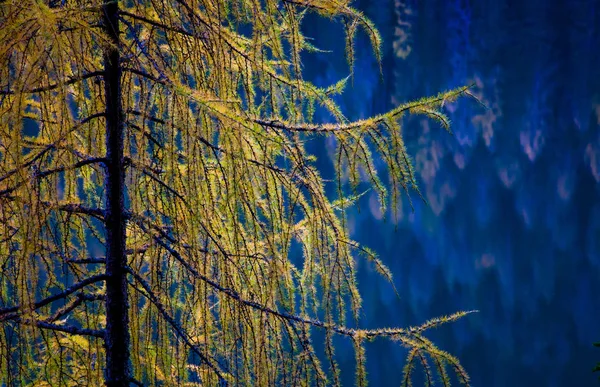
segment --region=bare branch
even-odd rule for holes
[[[131,165],[153,180],[165,189],[170,192],[182,201],[185,205],[189,205],[188,204],[184,197],[177,191],[171,187],[155,175],[156,172],[149,167],[135,163],[130,161],[129,164]]]
[[[104,163],[106,158],[100,157],[91,157],[80,161],[72,165],[59,167],[47,170],[39,171],[34,173],[34,178],[42,178],[53,174],[75,169],[88,165],[96,163]],[[5,196],[10,193],[14,191],[25,184],[27,180],[24,180],[9,188],[0,191],[0,197]],[[34,163],[32,159],[31,161],[26,163],[19,167],[12,170],[0,178],[0,182],[1,181],[9,177],[15,173],[19,170],[29,166]],[[34,159],[40,158],[45,151],[37,155]],[[54,146],[52,143],[47,149],[53,148]]]
[[[171,85],[166,80],[159,78],[156,77],[144,71],[133,68],[127,67],[123,67],[122,71],[126,72],[130,72],[137,75],[162,85]]]
[[[143,113],[139,111],[129,109],[125,112],[137,116],[139,116],[152,122],[154,122],[162,125],[166,125],[170,123],[165,120],[155,117],[146,113]],[[217,151],[225,153],[225,150],[211,143],[202,137],[199,136],[197,139],[205,145],[210,148]],[[135,70],[131,70],[132,72]]]
[[[158,175],[163,174],[165,171],[162,169],[144,164],[144,163],[132,160],[129,156],[124,156],[124,161],[126,165],[131,165],[138,169],[151,172]]]

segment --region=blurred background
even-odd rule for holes
[[[338,100],[349,119],[358,119],[386,111],[399,103],[454,87],[474,83],[472,91],[488,106],[487,110],[466,97],[446,107],[453,122],[453,137],[433,122],[417,116],[404,121],[404,135],[417,170],[419,185],[427,204],[412,195],[413,211],[405,197],[396,218],[379,212],[375,193],[368,192],[348,215],[352,237],[375,250],[392,271],[400,299],[368,262],[358,262],[364,309],[359,323],[365,327],[403,326],[419,324],[427,319],[461,310],[480,310],[452,324],[443,326],[428,334],[441,348],[458,357],[470,375],[474,386],[592,386],[600,384],[592,369],[600,359],[600,350],[591,344],[600,340],[600,0],[366,0],[353,2],[378,26],[384,41],[381,74],[366,35],[359,33],[356,43],[356,65],[353,83]],[[329,85],[350,74],[344,54],[344,37],[341,25],[313,15],[305,19],[303,29],[316,46],[333,53],[304,55],[304,76],[318,85]],[[367,344],[367,369],[371,386],[399,386],[406,353],[398,343],[383,340]],[[353,385],[354,359],[349,342],[336,341],[344,385]],[[335,147],[327,140],[315,140],[310,149],[319,155],[319,166],[326,177],[335,175],[329,157]]]

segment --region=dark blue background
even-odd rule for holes
[[[349,215],[352,237],[375,250],[393,272],[400,299],[369,263],[359,263],[364,310],[360,323],[366,327],[405,326],[459,310],[480,310],[455,323],[437,329],[429,335],[443,349],[459,357],[476,386],[598,386],[598,375],[590,372],[600,355],[591,342],[600,340],[600,6],[599,0],[472,0],[356,1],[355,5],[379,27],[384,40],[382,77],[365,34],[359,34],[356,44],[357,59],[353,84],[339,100],[346,115],[354,120],[383,112],[401,102],[474,82],[473,92],[488,106],[487,110],[467,98],[448,106],[455,135],[451,136],[433,122],[415,116],[404,123],[404,131],[427,205],[413,195],[414,213],[404,198],[397,223],[389,213],[380,215],[374,193],[367,194]],[[305,77],[320,85],[330,84],[349,74],[344,54],[342,27],[313,15],[304,21],[304,31],[319,48],[334,50],[332,54],[305,54]],[[381,340],[367,345],[367,368],[372,386],[400,385],[406,352],[398,343]],[[344,385],[353,385],[353,357],[350,344],[336,340]],[[319,164],[326,177],[334,174],[325,152],[332,149],[330,140],[312,147],[321,157]]]

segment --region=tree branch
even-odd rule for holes
[[[76,298],[66,305],[59,309],[51,316],[44,320],[44,321],[49,323],[53,322],[69,313],[86,301],[93,301],[104,300],[105,295],[101,294],[91,295],[83,293],[79,293]]]
[[[41,171],[37,173],[37,177],[41,178],[56,173],[76,169],[81,167],[87,165],[95,163],[104,163],[106,159],[103,157],[92,157],[80,161],[72,165],[67,166],[63,166],[47,170]]]
[[[105,338],[104,330],[99,330],[84,328],[80,328],[72,326],[66,325],[60,325],[42,321],[22,319],[20,318],[13,319],[12,321],[19,324],[36,326],[39,328],[52,330],[70,334],[73,335],[78,335],[91,336],[103,339]]]
[[[129,379],[130,383],[136,384],[135,385],[140,387],[144,387],[144,386],[141,382],[136,379],[132,377]]]
[[[51,144],[41,144],[28,140],[21,140],[26,144],[34,146],[41,146],[45,148],[31,160],[23,164],[8,172],[0,178],[0,182],[11,176],[19,170],[26,167],[30,166],[41,157],[49,150],[59,148],[59,144],[62,140],[62,138]],[[105,112],[101,112],[90,115],[73,126],[69,131],[70,132],[74,131],[92,120],[96,118],[105,116]],[[9,197],[8,195],[26,183],[26,181],[21,181],[14,186],[0,190],[0,197]],[[83,161],[94,159],[93,163],[100,161],[99,158],[90,157],[86,157],[76,150],[67,147],[66,149],[70,151],[78,157],[85,159]]]
[[[442,103],[446,100],[455,98],[463,94],[466,94],[468,90],[473,85],[469,85],[448,92],[442,93],[433,98],[428,98],[403,104],[393,109],[387,113],[376,116],[368,120],[361,120],[345,124],[305,124],[299,125],[278,120],[268,120],[257,118],[252,119],[252,121],[264,127],[266,127],[296,132],[310,132],[317,133],[336,132],[354,130],[371,125],[377,125],[382,123],[389,118],[394,118],[412,109],[416,109],[421,107],[434,105]]]
[[[103,209],[86,207],[77,203],[57,204],[44,201],[40,203],[50,208],[72,213],[81,214],[92,216],[100,220],[104,220],[105,211]]]
[[[31,309],[35,310],[58,300],[63,299],[75,292],[91,284],[105,280],[106,276],[104,274],[100,274],[88,278],[78,283],[73,285],[61,292],[34,303]],[[0,321],[19,319],[19,311],[28,307],[21,305],[20,306],[16,306],[0,309]]]
[[[183,327],[169,314],[164,306],[152,290],[150,286],[142,277],[129,267],[125,268],[144,289],[145,293],[140,290],[137,287],[131,286],[136,290],[147,297],[156,307],[166,320],[173,328],[177,336],[181,338],[188,347],[201,358],[201,360],[207,364],[217,375],[221,382],[226,382],[226,381],[219,370],[197,347],[197,345],[193,344],[189,336]]]
[[[55,148],[55,144],[50,144],[46,146],[45,145],[44,149],[37,154],[30,160],[15,168],[7,172],[7,173],[0,177],[0,182],[1,182],[8,178],[20,170],[24,168],[26,168],[30,166],[43,156],[46,153],[50,150]]]
[[[105,258],[89,258],[85,259],[71,259],[66,261],[67,263],[80,264],[104,264],[105,262]]]
[[[358,335],[367,339],[372,339],[378,337],[411,336],[416,335],[420,335],[424,329],[422,326],[405,329],[401,328],[387,329],[354,329],[323,322],[319,320],[306,318],[286,312],[282,312],[256,302],[245,299],[236,291],[225,287],[198,272],[185,260],[177,250],[169,246],[157,237],[155,237],[155,241],[166,250],[190,272],[194,277],[203,281],[219,292],[239,302],[252,308],[287,320],[309,325],[331,331],[345,336],[354,337]],[[447,317],[443,322],[455,320],[459,314]],[[466,314],[474,312],[473,310],[468,312],[462,312],[461,317]]]
[[[103,75],[104,71],[95,71],[90,73],[85,74],[79,77],[70,77],[67,81],[60,83],[53,84],[43,87],[33,88],[35,89],[17,91],[11,90],[0,90],[0,95],[10,95],[26,93],[36,93],[53,90],[61,86],[65,86],[73,84],[80,81],[94,77]]]
[[[181,28],[166,25],[157,21],[152,20],[140,15],[137,15],[120,9],[119,15],[126,16],[137,21],[149,24],[160,29],[175,32],[187,36],[202,39],[205,37],[203,37],[187,31]]]
[[[67,263],[80,264],[105,264],[106,261],[106,257],[95,257],[97,258],[74,259],[70,259],[66,261]],[[146,252],[150,246],[147,244],[146,244],[134,249],[126,249],[126,254],[131,255]]]

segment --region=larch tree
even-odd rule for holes
[[[389,282],[392,276],[376,255],[350,238],[344,210],[356,202],[359,184],[369,184],[379,195],[382,210],[395,207],[402,194],[416,189],[415,174],[400,131],[402,116],[412,113],[426,114],[449,128],[442,106],[469,91],[463,87],[399,106],[385,114],[355,122],[346,119],[334,101],[346,80],[323,89],[302,78],[301,52],[318,50],[302,32],[301,21],[310,11],[344,24],[346,35],[346,53],[352,69],[354,38],[359,30],[367,34],[378,57],[380,39],[373,24],[344,0],[229,1],[207,0],[50,0],[5,0],[0,3],[0,347],[0,382],[4,385],[65,386],[105,384],[109,386],[150,385],[340,385],[332,337],[343,336],[355,346],[357,385],[366,385],[364,342],[379,338],[395,340],[408,349],[404,380],[409,386],[415,366],[423,367],[428,385],[437,375],[448,385],[448,368],[466,385],[469,379],[456,358],[439,349],[423,335],[428,329],[466,315],[464,311],[407,328],[360,329],[361,301],[356,280],[356,260],[368,259]],[[336,180],[325,182],[304,144],[309,138],[334,137]],[[331,115],[331,123],[316,123],[312,116],[317,108]],[[325,334],[324,350],[315,349],[311,338],[317,330]],[[386,183],[381,178],[373,158],[384,160]],[[325,190],[332,183],[336,196]]]

